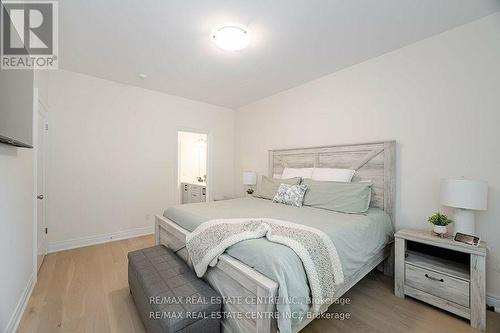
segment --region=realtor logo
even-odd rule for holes
[[[1,69],[58,69],[58,3],[55,1],[12,1],[6,0],[1,2]]]

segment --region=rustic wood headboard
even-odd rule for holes
[[[383,209],[390,215],[394,224],[393,212],[395,197],[395,141],[340,145],[318,147],[274,150],[269,150],[269,177],[280,177],[285,167],[300,168],[310,167],[325,168],[337,168],[356,169],[352,182],[366,181],[372,181],[373,183],[371,206]]]

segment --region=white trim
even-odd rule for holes
[[[153,234],[155,230],[154,225],[145,227],[137,228],[121,231],[98,235],[85,237],[74,239],[62,241],[50,242],[48,244],[48,253],[51,253],[66,250],[88,246],[92,245],[105,243],[113,241],[126,239],[146,235]]]
[[[39,228],[38,213],[38,201],[37,197],[40,193],[44,195],[43,203],[43,218],[45,223],[45,227],[48,227],[47,218],[47,207],[48,194],[47,185],[47,169],[48,165],[47,161],[48,153],[48,130],[45,128],[49,125],[48,118],[48,110],[39,98],[39,92],[38,88],[35,88],[34,109],[34,123],[33,125],[34,147],[33,151],[34,155],[33,159],[34,171],[34,192],[33,196],[34,204],[33,212],[34,228],[33,240],[34,248],[34,268],[36,273],[39,270],[41,263],[39,263],[39,254],[43,252],[45,256],[47,253],[47,235],[45,235],[41,244],[38,244],[38,232]],[[38,155],[40,149],[43,149],[43,174],[41,175],[43,184],[43,192],[38,187],[38,162],[39,164]],[[38,123],[41,116],[44,122],[43,135],[43,142],[38,142],[39,134],[39,130]]]
[[[4,331],[6,333],[16,332],[18,328],[20,321],[25,310],[36,283],[36,271],[31,273],[31,275],[25,288],[7,325]]]
[[[495,312],[500,313],[500,297],[496,295],[491,294],[487,294],[486,300],[486,304],[490,306],[494,306],[495,310]]]

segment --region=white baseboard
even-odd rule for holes
[[[27,284],[20,298],[10,319],[3,333],[13,333],[17,331],[20,321],[25,310],[29,300],[34,288],[36,281],[36,272],[33,272],[29,279]]]
[[[155,233],[154,232],[154,225],[145,227],[132,229],[100,235],[84,237],[80,238],[63,241],[49,242],[47,252],[50,253],[66,250],[82,247],[98,244],[141,236]]]
[[[495,312],[500,313],[500,297],[492,294],[487,294],[486,299],[486,304],[490,306],[494,306],[495,308]]]

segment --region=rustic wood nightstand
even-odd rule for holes
[[[478,247],[454,241],[451,237],[442,238],[434,235],[431,231],[404,229],[395,233],[395,295],[402,298],[407,295],[463,317],[469,319],[472,327],[485,332],[486,325],[485,278],[486,242],[481,242]]]

